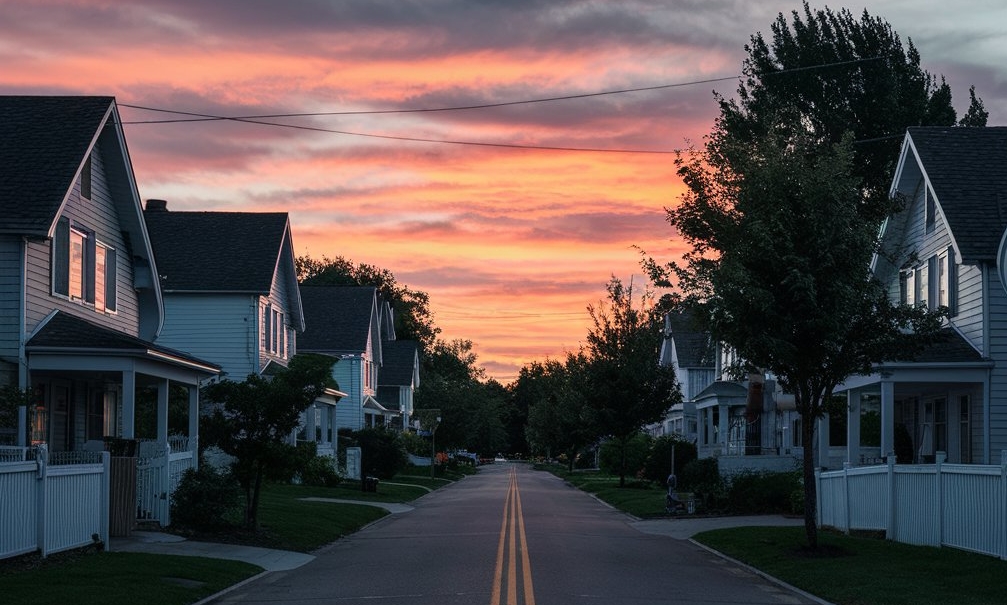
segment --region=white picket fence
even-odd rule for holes
[[[184,438],[172,437],[167,444],[154,441],[141,441],[137,467],[137,519],[156,521],[162,526],[170,526],[170,497],[177,487],[185,471],[196,466],[195,454],[188,450],[188,441]]]
[[[40,446],[31,460],[27,450],[21,452],[20,460],[0,463],[0,559],[36,551],[44,555],[85,546],[99,541],[107,546],[109,537],[109,472],[110,458],[108,452],[73,452],[73,457],[50,455],[45,447]]]
[[[830,527],[846,532],[853,530],[884,531],[888,539],[909,544],[952,547],[1007,559],[1007,451],[1000,458],[1005,461],[1001,466],[946,464],[942,453],[938,453],[938,463],[930,465],[897,465],[891,457],[886,465],[849,468],[839,471],[816,473],[818,501],[818,522],[820,527]]]

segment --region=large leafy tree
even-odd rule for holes
[[[610,437],[623,454],[620,469],[620,487],[625,486],[625,476],[628,471],[625,455],[629,441],[644,425],[660,421],[673,404],[682,401],[673,368],[658,364],[662,339],[660,316],[653,307],[653,293],[646,289],[637,302],[633,285],[625,286],[614,276],[607,285],[608,301],[587,307],[594,326],[589,329],[585,351],[588,361],[584,393],[600,436]]]
[[[584,386],[588,381],[588,359],[580,352],[568,354],[564,362],[553,360],[532,363],[522,368],[517,379],[511,388],[512,397],[527,401],[529,409],[526,432],[528,442],[536,452],[550,456],[564,454],[572,471],[578,451],[594,441],[597,433],[591,408],[588,406]]]
[[[880,222],[903,203],[887,195],[904,130],[913,125],[955,125],[956,116],[947,83],[921,69],[920,56],[910,40],[906,48],[888,23],[864,11],[858,20],[850,11],[812,10],[805,1],[802,12],[793,11],[790,21],[782,14],[773,22],[769,41],[758,33],[751,37],[736,100],[717,96],[721,112],[703,150],[678,158],[677,166],[687,188],[680,204],[668,210],[668,221],[691,248],[681,262],[662,267],[651,261],[644,262],[658,284],[678,286],[684,302],[717,339],[736,350],[746,370],[769,371],[796,398],[805,444],[813,443],[815,420],[823,414],[836,386],[850,375],[870,373],[873,362],[910,358],[937,336],[941,314],[893,304],[869,271]],[[804,450],[805,523],[809,546],[817,546],[815,488],[811,447]],[[987,113],[973,91],[963,125],[984,126]]]
[[[441,330],[434,323],[428,293],[399,284],[392,271],[363,263],[357,264],[343,257],[315,259],[308,256],[301,256],[296,259],[298,281],[305,285],[374,286],[382,296],[391,303],[395,313],[396,337],[401,340],[415,340],[421,343],[424,351],[430,350]]]
[[[289,365],[272,376],[250,375],[242,382],[223,380],[204,387],[203,397],[207,412],[202,421],[202,434],[206,445],[219,447],[222,451],[234,457],[232,469],[246,496],[245,523],[251,529],[258,529],[258,505],[263,479],[290,466],[296,449],[285,441],[299,423],[300,416],[328,386],[337,386],[330,380],[334,358],[318,355],[298,354],[291,359]]]

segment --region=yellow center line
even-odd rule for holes
[[[523,595],[522,605],[535,605],[531,572],[522,508],[515,469],[511,467],[509,475],[509,484],[504,507],[502,523],[498,541],[497,555],[491,595],[491,605],[500,605],[505,584],[504,575],[505,567],[507,572],[506,583],[506,605],[518,605],[519,598],[518,583],[518,561],[517,554],[520,549],[521,583]]]

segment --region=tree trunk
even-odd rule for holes
[[[817,488],[815,480],[814,449],[815,419],[809,415],[802,415],[802,437],[804,446],[803,463],[804,501],[804,524],[809,548],[814,549],[818,548],[817,515]]]
[[[259,462],[256,466],[254,485],[252,492],[252,497],[247,510],[248,514],[246,520],[248,527],[254,531],[258,531],[258,517],[257,515],[264,471],[263,465]]]

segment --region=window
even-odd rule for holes
[[[286,333],[285,320],[283,312],[267,303],[263,310],[263,327],[262,350],[282,358],[287,358],[286,341]]]
[[[929,298],[929,269],[928,264],[925,264],[915,270],[915,280],[914,289],[915,305],[927,306]]]
[[[903,304],[912,305],[915,303],[915,273],[911,270],[903,271],[900,275],[900,299]]]
[[[51,275],[53,293],[90,304],[94,304],[95,310],[103,312],[115,312],[117,300],[116,253],[115,249],[97,241],[95,233],[70,222],[65,216],[57,224],[51,247]]]

